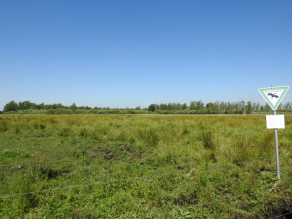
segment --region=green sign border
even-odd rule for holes
[[[258,89],[258,90],[263,97],[269,105],[274,111],[277,110],[277,109],[287,92],[289,88],[289,86],[279,86],[281,87],[276,87],[262,88]],[[281,95],[275,105],[274,106],[267,96],[264,93],[264,91],[271,91],[276,89],[284,89],[283,93]]]

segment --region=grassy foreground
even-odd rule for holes
[[[285,115],[286,129],[278,131],[281,168],[281,180],[273,190],[257,193],[274,187],[276,180],[276,159],[263,160],[263,158],[275,158],[274,139],[274,131],[265,129],[265,115],[121,115],[0,115],[0,196],[46,190],[45,192],[0,198],[0,218],[7,218],[176,218],[268,218],[292,209],[292,188],[283,186],[292,184],[292,160],[289,156],[292,146],[292,116]],[[49,191],[52,189],[92,183],[99,184]],[[254,160],[262,160],[254,162],[210,168],[226,164],[233,164]],[[143,178],[129,179],[142,176],[152,176]],[[242,196],[237,198],[227,199],[235,196]],[[243,196],[250,193],[254,194]],[[223,199],[227,200],[216,202]]]

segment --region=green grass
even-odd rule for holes
[[[274,159],[215,168],[210,167],[275,157],[274,140],[274,131],[265,129],[265,115],[61,115],[0,115],[0,196],[79,185],[104,182],[100,184],[10,197],[0,198],[0,218],[139,218],[170,211],[171,213],[156,216],[152,218],[266,218],[286,208],[291,210],[291,199],[292,189],[287,187],[230,200],[194,207],[196,205],[273,188],[276,181],[276,163]],[[289,157],[292,146],[292,116],[285,115],[286,129],[279,131],[281,166],[281,180],[277,187],[291,184],[291,158]],[[158,176],[118,181],[118,180],[152,175]],[[177,172],[164,175],[157,174]],[[189,171],[202,168],[208,169]]]

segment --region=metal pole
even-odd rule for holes
[[[277,175],[279,181],[280,178],[280,168],[279,157],[278,142],[278,137],[277,128],[273,129],[275,130],[275,143],[276,157],[277,171]],[[275,85],[273,84],[270,86],[273,88],[275,88]],[[274,110],[274,114],[276,117],[276,110]]]
[[[277,128],[273,129],[275,130],[275,143],[276,155],[277,171],[277,176],[279,180],[280,178],[280,168],[279,157],[278,142],[278,137]],[[274,115],[276,115],[276,111],[274,111]]]

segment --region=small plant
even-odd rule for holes
[[[183,131],[182,135],[186,135],[190,133],[189,132],[186,128],[186,126]]]
[[[19,157],[26,158],[30,157],[30,155],[27,150],[24,150],[19,148],[16,148],[12,149],[7,149],[2,152],[2,155],[5,157]]]
[[[213,132],[210,130],[206,130],[208,131],[203,131],[202,134],[203,145],[205,149],[212,149],[212,150],[216,148],[216,146],[213,140],[212,135]]]
[[[82,151],[83,157],[83,167],[85,165],[85,161],[84,156],[86,153],[86,151],[84,150]]]
[[[35,156],[33,160],[29,163],[29,170],[31,175],[38,179],[44,179],[48,178],[48,179],[52,178],[56,178],[59,174],[59,170],[55,168],[53,168],[51,161],[45,157],[39,156]]]
[[[77,144],[77,139],[73,138],[71,140],[71,145],[74,146]]]
[[[21,131],[20,130],[18,125],[15,125],[13,129],[13,131],[16,135],[17,134]]]
[[[64,127],[66,128],[62,128],[58,133],[59,136],[64,137],[68,137],[70,133],[70,128],[68,127]]]
[[[148,146],[153,147],[157,146],[159,142],[160,139],[155,130],[151,129],[147,129],[143,130],[139,130],[139,134],[140,136],[145,142]]]
[[[13,184],[14,190],[14,192],[19,194],[23,193],[27,193],[32,192],[36,190],[36,183],[35,185],[36,180],[34,176],[32,175],[30,171],[27,171],[24,175],[19,177]],[[22,209],[22,211],[27,212],[32,208],[36,207],[38,203],[38,198],[37,200],[36,194],[32,193],[29,194],[21,195],[19,198],[20,205],[19,205]]]
[[[132,135],[129,139],[129,143],[131,144],[135,143],[135,139]]]
[[[8,129],[8,123],[4,120],[0,120],[0,132],[6,132]]]
[[[84,138],[87,137],[88,133],[88,130],[85,128],[81,128],[79,131],[79,136]]]

